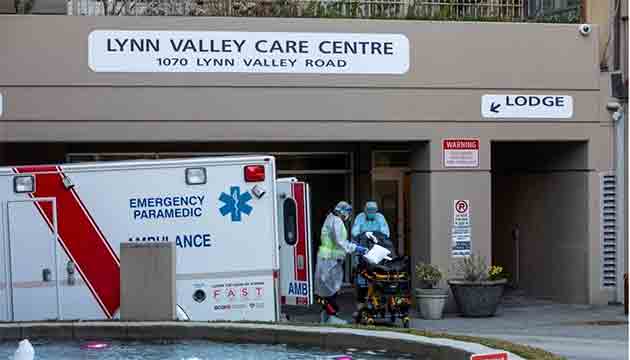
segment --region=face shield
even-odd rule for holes
[[[351,219],[350,218],[352,214],[352,209],[351,205],[344,201],[341,202],[336,205],[335,210],[335,211],[341,219],[345,222],[346,222]]]

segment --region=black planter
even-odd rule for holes
[[[452,280],[448,281],[458,307],[463,317],[487,317],[494,316],[501,299],[507,280],[503,279],[504,280],[477,282],[472,282],[460,280]]]

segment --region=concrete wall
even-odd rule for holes
[[[164,321],[176,319],[176,252],[175,243],[170,242],[166,243],[146,243],[142,244],[128,243],[122,243],[120,250],[121,269],[120,290],[120,319],[128,321]]]
[[[519,287],[529,295],[572,303],[587,303],[589,299],[588,289],[583,285],[588,282],[589,255],[588,228],[588,178],[585,172],[565,172],[563,173],[504,175],[497,176],[495,192],[499,193],[495,206],[501,210],[496,212],[497,225],[493,235],[495,244],[493,256],[498,264],[506,264],[509,272],[516,275],[513,253],[514,245],[511,235],[512,226],[518,224],[520,229],[519,250]]]
[[[225,128],[225,124],[217,121],[230,119],[233,137],[243,133],[250,125],[239,121],[291,121],[302,126],[298,134],[308,132],[310,125],[301,121],[344,121],[383,122],[410,121],[469,122],[480,121],[480,97],[491,89],[496,91],[545,89],[547,93],[573,94],[575,101],[575,121],[584,122],[598,120],[598,99],[592,94],[599,91],[599,69],[597,64],[598,32],[589,37],[580,37],[574,25],[489,23],[485,24],[358,20],[334,21],[335,32],[404,33],[411,42],[411,69],[406,75],[319,75],[187,73],[136,74],[94,73],[87,66],[87,35],[94,29],[142,29],[247,31],[330,31],[331,20],[298,19],[184,18],[19,16],[1,18],[0,33],[15,35],[0,39],[5,65],[0,70],[0,90],[5,96],[5,126],[10,138],[25,141],[22,128],[58,128],[50,134],[61,142],[59,130],[68,141],[91,140],[96,132],[104,132],[102,138],[116,139],[115,135],[107,131],[108,125],[135,127],[138,121],[159,121],[172,123],[188,136],[195,137],[197,121],[209,122]],[[173,137],[166,128],[142,125],[145,139]],[[66,129],[67,121],[79,121],[72,130]],[[506,44],[528,44],[505,51]],[[36,121],[29,125],[21,120]]]
[[[15,14],[16,10],[15,5],[15,0],[0,0],[0,14]]]
[[[408,142],[420,144],[420,160],[411,167],[411,225],[413,258],[428,260],[448,269],[450,265],[450,229],[453,199],[471,200],[474,249],[489,257],[491,253],[491,143],[498,141],[566,141],[589,142],[584,159],[588,170],[587,237],[591,259],[599,256],[598,184],[592,174],[611,169],[611,127],[599,70],[600,35],[597,27],[590,37],[579,36],[576,25],[483,23],[453,23],[402,21],[244,18],[45,17],[0,17],[0,33],[13,35],[0,37],[4,66],[0,66],[0,91],[4,98],[4,112],[0,119],[0,142],[21,143],[33,142],[82,143],[164,143],[286,143],[298,147],[307,142],[324,144],[321,149],[332,150],[338,142]],[[94,73],[87,67],[87,35],[94,29],[188,30],[326,32],[403,33],[410,39],[411,67],[406,75],[335,75],[203,73]],[[574,116],[570,119],[536,119],[491,120],[480,117],[481,95],[511,93],[566,94],[574,97]],[[454,171],[443,167],[441,141],[445,137],[475,137],[481,141],[479,169]],[[596,290],[599,269],[592,260],[587,267],[590,302],[606,302],[606,293]],[[363,186],[368,175],[364,157],[358,166],[358,183]],[[369,193],[369,186],[359,187],[359,193]],[[543,151],[540,160],[550,155]],[[17,159],[27,155],[15,153]]]
[[[412,151],[410,161],[410,182],[409,207],[410,213],[408,219],[410,223],[411,259],[413,265],[418,262],[431,263],[431,235],[430,231],[431,227],[431,199],[430,156],[430,148],[428,143],[417,143],[412,146]]]
[[[585,20],[586,23],[594,24],[598,25],[600,29],[599,36],[599,41],[600,47],[599,52],[604,64],[606,64],[608,55],[613,53],[611,44],[607,44],[609,33],[609,18],[611,11],[611,7],[617,0],[583,0]]]

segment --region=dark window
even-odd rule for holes
[[[287,244],[292,246],[296,244],[297,240],[297,210],[296,203],[293,199],[289,198],[284,201],[283,205],[284,219],[284,237]]]

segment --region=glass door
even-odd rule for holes
[[[390,228],[391,238],[395,248],[399,255],[406,255],[405,232],[405,215],[406,209],[404,191],[405,187],[404,178],[404,173],[401,169],[387,168],[374,170],[372,178],[372,196],[374,200],[378,202],[380,211],[386,219]]]

